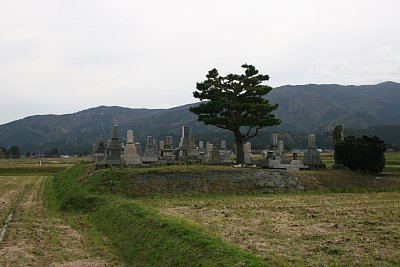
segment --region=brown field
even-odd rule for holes
[[[87,238],[74,229],[61,219],[49,215],[43,204],[43,194],[44,182],[51,177],[45,176],[0,176],[0,232],[5,225],[6,218],[9,214],[13,214],[12,220],[9,224],[3,240],[0,244],[0,266],[106,266],[111,265],[104,258],[94,255]]]
[[[244,248],[253,252],[275,265],[364,265],[383,266],[400,265],[400,192],[383,192],[381,193],[336,193],[314,194],[282,194],[259,196],[180,197],[176,198],[145,199],[139,200],[146,205],[155,209],[168,216],[176,216],[192,223],[202,224],[206,230],[221,236],[229,242],[238,244]]]

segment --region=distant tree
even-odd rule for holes
[[[10,156],[10,157],[14,158],[18,158],[20,157],[19,146],[15,145],[14,145],[12,146],[11,146],[8,152],[8,153]]]
[[[0,158],[4,158],[6,153],[6,149],[2,147],[0,147]]]
[[[31,152],[29,151],[28,150],[25,154],[25,157],[28,158],[31,156]]]
[[[344,141],[335,144],[335,161],[340,164],[342,164],[352,170],[358,170],[367,172],[378,173],[382,171],[385,165],[385,161],[384,152],[386,151],[385,142],[379,138],[375,136],[371,137],[367,136],[358,137],[358,138],[352,136],[344,138]]]
[[[193,96],[201,100],[208,100],[195,107],[191,107],[189,110],[198,116],[198,120],[208,125],[214,125],[220,128],[228,130],[232,132],[235,138],[237,154],[237,163],[244,163],[244,155],[243,146],[246,141],[256,136],[261,128],[280,124],[280,120],[271,113],[278,108],[278,104],[272,104],[263,97],[273,89],[270,87],[261,83],[268,80],[270,76],[259,74],[255,67],[251,65],[245,64],[241,67],[245,69],[245,74],[240,75],[236,74],[230,74],[226,76],[220,76],[218,72],[215,68],[209,71],[205,81],[196,84],[197,91],[193,92]]]

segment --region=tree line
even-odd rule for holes
[[[59,151],[57,148],[53,148],[49,150],[45,150],[42,155],[42,153],[32,152],[28,151],[23,154],[22,154],[20,153],[20,149],[18,145],[13,145],[8,149],[2,146],[0,148],[0,158],[7,159],[15,159],[19,158],[23,155],[27,158],[32,157],[59,157],[60,155]]]

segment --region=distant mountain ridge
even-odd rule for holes
[[[183,125],[191,127],[198,140],[208,140],[233,139],[224,131],[212,126],[206,126],[197,121],[197,117],[188,111],[189,106],[198,105],[195,103],[168,109],[138,109],[124,108],[115,106],[111,107],[102,106],[88,109],[71,114],[59,115],[38,115],[11,122],[0,126],[0,146],[7,147],[15,144],[20,146],[21,151],[42,151],[56,147],[63,152],[76,153],[82,151],[89,150],[96,136],[103,136],[108,140],[112,125],[119,124],[123,141],[126,130],[132,129],[138,141],[143,142],[148,134],[161,140],[167,135],[172,135],[177,143]],[[277,103],[281,106],[275,113],[282,121],[281,126],[268,128],[263,133],[273,131],[285,133],[297,133],[288,138],[292,145],[303,142],[298,140],[299,136],[310,133],[323,134],[331,131],[336,124],[343,123],[346,129],[363,130],[373,127],[387,125],[400,125],[400,83],[387,82],[375,85],[352,86],[330,85],[317,85],[313,84],[293,86],[289,85],[274,88],[267,97],[272,103]],[[260,135],[264,140],[257,139],[261,146],[265,145],[270,141],[265,133]]]
[[[349,86],[335,85],[317,85],[313,84],[296,86],[284,86],[274,89],[267,97],[274,102],[279,103],[280,107],[276,114],[283,121],[283,125],[288,125],[302,131],[315,132],[321,132],[330,130],[336,125],[340,123],[344,124],[346,128],[363,129],[373,126],[382,125],[400,125],[400,84],[392,82],[386,82],[376,85]]]

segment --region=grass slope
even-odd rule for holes
[[[94,193],[89,191],[88,184],[78,183],[85,175],[87,168],[85,164],[79,164],[56,175],[53,182],[59,209],[65,211],[84,213],[88,219],[98,229],[105,234],[111,244],[128,265],[141,266],[244,266],[262,266],[266,265],[262,259],[255,256],[238,247],[224,243],[221,238],[205,232],[201,227],[189,224],[182,220],[178,220],[162,215],[143,206],[137,201],[120,196],[103,193]]]

